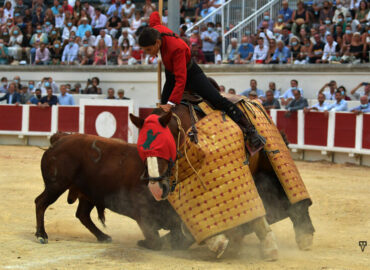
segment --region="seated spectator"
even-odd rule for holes
[[[290,41],[290,49],[293,63],[296,64],[300,63],[301,59],[300,57],[301,49],[300,39],[298,37],[294,36],[293,36]]]
[[[369,97],[370,99],[370,84],[367,82],[361,82],[361,83],[351,90],[350,93],[352,95],[358,100],[359,100],[361,96],[365,95]],[[362,86],[365,88],[358,92],[357,92],[359,88],[363,87]]]
[[[118,58],[120,55],[120,48],[118,46],[118,40],[114,38],[112,47],[108,48],[108,56],[107,54],[108,64],[111,65],[117,65],[118,63]]]
[[[268,28],[268,22],[266,21],[262,21],[262,27],[258,29],[257,34],[258,37],[262,37],[264,40],[264,45],[268,47],[269,41],[274,40],[274,35],[272,31]]]
[[[274,98],[279,99],[280,97],[280,93],[281,93],[280,89],[276,89],[276,85],[275,82],[269,82],[269,89],[266,91],[270,91],[269,90],[273,92],[273,94]]]
[[[28,91],[28,87],[27,86],[23,86],[20,91],[20,104],[27,104],[30,99],[31,99],[33,95],[32,93]]]
[[[136,7],[134,3],[130,0],[129,0],[127,1],[126,2],[126,3],[122,5],[122,9],[126,17],[131,20],[132,19],[134,18],[135,10]]]
[[[302,88],[299,88],[298,85],[298,81],[294,79],[290,81],[291,87],[285,91],[285,93],[280,97],[281,99],[281,104],[285,106],[289,104],[288,103],[296,96],[294,96],[294,92],[295,90],[299,90],[301,96],[302,95],[303,97],[303,92]]]
[[[291,54],[289,48],[285,46],[283,41],[279,40],[281,41],[278,41],[276,50],[275,51],[271,61],[269,62],[273,64],[279,64],[277,63],[283,64],[290,63],[291,61],[290,56],[291,58]]]
[[[94,51],[93,47],[89,46],[88,41],[86,38],[83,42],[82,46],[79,49],[79,56],[80,64],[83,65],[90,65],[93,63]]]
[[[118,32],[121,31],[122,27],[121,20],[118,16],[119,13],[116,10],[113,14],[113,15],[107,22],[107,26],[106,26],[108,33],[111,37],[116,38]],[[118,1],[117,3],[119,3]]]
[[[116,99],[123,100],[129,100],[131,99],[127,97],[126,98],[125,93],[123,89],[119,89],[117,92],[118,98]]]
[[[19,90],[23,87],[21,83],[21,79],[20,76],[16,75],[15,77],[14,75],[13,81],[15,84],[16,90]]]
[[[263,19],[258,26],[258,28],[262,28],[262,27],[270,30],[271,31],[273,30],[274,26],[274,22],[271,18],[270,13],[269,11],[265,11],[263,14]],[[263,23],[266,22],[265,24]]]
[[[239,58],[237,61],[238,64],[245,64],[250,62],[253,56],[254,50],[254,46],[249,42],[250,38],[251,37],[245,36],[243,38],[242,36],[241,44],[239,47],[238,54],[239,52]]]
[[[276,41],[275,39],[271,39],[267,42],[269,42],[269,44],[267,56],[264,63],[266,64],[270,64],[272,60],[272,58],[275,52],[277,47]]]
[[[293,11],[292,18],[293,22],[292,29],[292,33],[296,35],[298,35],[300,29],[303,28],[307,27],[307,26],[309,23],[309,13],[306,9],[304,5],[303,1],[298,1],[297,6],[297,10]]]
[[[144,14],[144,18],[149,18],[152,12],[156,10],[156,5],[150,0],[145,0],[145,3],[143,7],[142,7]]]
[[[35,11],[36,12],[32,13],[32,25],[34,26],[40,24],[41,26],[44,22],[44,15],[43,11],[41,7],[36,7]]]
[[[280,104],[277,98],[274,97],[274,92],[271,90],[267,90],[266,92],[266,96],[265,100],[262,104],[266,110],[275,109],[280,109]]]
[[[369,4],[367,0],[367,2],[362,0],[359,5],[359,8],[357,12],[356,11],[355,20],[356,20],[361,24],[365,25],[369,20]]]
[[[334,37],[330,34],[329,34],[325,37],[327,38],[327,42],[325,46],[324,47],[323,55],[321,59],[321,62],[324,63],[328,63],[332,61],[338,61],[340,57],[339,56],[340,49],[337,43],[337,42],[334,41]]]
[[[140,27],[141,27],[144,22],[143,17],[142,19],[141,12],[139,11],[135,11],[135,15],[134,16],[131,20],[130,26],[130,30],[132,34],[136,32],[139,28]]]
[[[123,65],[127,65],[129,61],[130,58],[132,58],[132,48],[130,45],[129,39],[124,39],[121,44],[120,50],[118,58],[118,63],[120,66]]]
[[[121,1],[116,1],[114,2],[113,0],[113,2],[110,6],[106,14],[107,15],[109,16],[107,17],[112,17],[114,12],[117,12],[117,14],[120,14],[122,9],[122,5]]]
[[[229,94],[236,95],[236,92],[234,88],[230,88],[228,91]]]
[[[108,51],[105,44],[104,39],[100,39],[98,44],[97,45],[94,55],[94,60],[93,65],[106,65],[107,63],[107,51]]]
[[[288,46],[290,41],[293,36],[294,35],[289,32],[289,28],[287,27],[283,27],[280,39],[283,41],[286,46]]]
[[[38,65],[48,65],[50,61],[50,54],[49,50],[46,46],[46,44],[42,43],[41,42],[40,49],[39,47],[36,51],[35,64]]]
[[[83,9],[87,12],[88,16],[92,19],[95,15],[95,8],[89,4],[89,1],[84,1],[83,4]]]
[[[94,47],[95,47],[96,39],[96,37],[92,35],[90,31],[87,31],[86,30],[85,35],[82,39],[82,41],[87,40],[89,45],[89,46]]]
[[[8,86],[9,86],[7,77],[3,77],[1,78],[0,93],[6,93],[8,90]]]
[[[215,60],[215,64],[221,64],[222,62],[222,60],[221,51],[219,47],[215,47],[214,50]]]
[[[134,37],[130,34],[129,35],[128,28],[123,28],[122,30],[122,34],[119,38],[118,41],[118,45],[121,46],[124,39],[128,39],[129,43],[129,46],[132,47],[134,46],[136,42],[135,41]]]
[[[62,57],[61,62],[62,65],[71,65],[78,64],[78,58],[79,46],[76,42],[75,44],[75,39],[72,37],[70,37],[69,42],[64,48]]]
[[[247,97],[249,97],[249,92],[251,91],[255,91],[257,95],[257,97],[263,97],[264,95],[264,94],[263,90],[257,88],[257,81],[255,79],[251,79],[250,82],[250,88],[241,93],[241,95],[243,95]]]
[[[100,8],[96,8],[95,11],[95,16],[92,16],[92,20],[91,25],[93,29],[93,33],[94,35],[98,35],[102,29],[103,30],[106,27],[107,21],[108,20],[106,15],[103,14],[101,9]]]
[[[317,4],[315,2],[312,6],[311,21],[312,26],[311,27],[317,28],[320,24],[320,11],[321,7]]]
[[[347,104],[347,102],[345,101],[341,91],[339,90],[337,90],[335,95],[336,101],[335,103],[329,105],[327,111],[348,111]]]
[[[338,23],[338,17],[341,13],[342,14],[345,16],[350,13],[348,9],[349,8],[347,8],[343,6],[342,2],[344,2],[346,1],[336,0],[336,9],[334,13],[334,16],[330,18],[333,18],[334,23]]]
[[[288,118],[290,116],[291,112],[296,112],[294,111],[302,110],[307,107],[308,107],[308,104],[307,99],[301,96],[301,91],[297,89],[295,90],[293,90],[294,99],[286,106],[286,110],[289,111],[285,114]]]
[[[28,104],[32,104],[36,105],[40,103],[41,101],[42,96],[41,91],[41,89],[36,89],[34,94],[27,103]]]
[[[283,2],[282,0],[282,8],[279,12],[280,15],[283,15],[283,18],[284,22],[290,24],[292,22],[292,18],[293,12],[289,7],[289,5],[288,0],[284,0]]]
[[[62,57],[63,53],[63,49],[62,48],[61,43],[59,40],[55,40],[49,51],[50,52],[51,62],[52,65],[59,65],[61,62]]]
[[[206,59],[204,55],[202,50],[199,48],[197,43],[192,43],[191,48],[191,56],[194,61],[198,64],[204,64],[206,63]]]
[[[50,87],[51,87],[54,93],[56,93],[58,92],[58,88],[57,84],[53,81],[52,77],[44,77],[41,81],[36,84],[36,88],[41,89],[43,95],[46,95],[47,93],[47,88]]]
[[[308,108],[305,108],[305,112],[314,111],[322,112],[327,111],[330,104],[325,101],[325,97],[324,93],[319,93],[318,96],[318,103]]]
[[[232,37],[231,42],[228,46],[226,52],[226,59],[228,63],[233,64],[234,64],[235,60],[236,62],[239,56],[239,47],[237,38],[233,38]]]
[[[46,34],[44,33],[42,33],[41,26],[39,23],[36,28],[36,33],[34,34],[33,35],[30,41],[30,46],[31,44],[32,48],[30,51],[32,58],[32,63],[34,63],[34,62],[36,51],[40,46],[41,42],[42,43],[48,44],[48,38]]]
[[[16,90],[15,83],[10,83],[8,88],[8,92],[2,97],[0,97],[0,101],[6,100],[7,104],[16,104],[16,105],[20,104],[21,100],[21,98],[20,94],[16,92]]]
[[[337,85],[336,81],[332,80],[328,83],[324,84],[322,88],[319,91],[319,93],[323,93],[325,95],[325,99],[328,100],[335,100],[335,97],[337,89]],[[328,87],[329,87],[329,91],[323,91]]]
[[[47,87],[46,89],[47,91],[47,95],[41,98],[41,99],[38,104],[39,106],[44,107],[49,107],[54,105],[58,105],[58,100],[57,96],[53,95],[53,91],[51,87]]]
[[[98,44],[101,39],[103,39],[106,47],[111,47],[113,43],[111,42],[113,41],[111,36],[108,34],[106,34],[105,30],[101,30],[99,35],[96,37],[95,46],[96,47],[98,47]]]
[[[63,29],[62,37],[62,41],[65,43],[68,42],[69,38],[72,36],[72,32],[75,33],[77,33],[77,27],[73,25],[73,24],[72,20],[67,20],[66,25]]]
[[[314,36],[315,41],[316,43],[312,46],[311,47],[309,54],[309,63],[320,63],[322,58],[325,45],[321,40],[320,36],[317,32]]]
[[[226,89],[224,85],[219,85],[219,92],[224,93],[225,93]]]
[[[204,31],[201,35],[201,37],[203,44],[202,50],[205,57],[207,63],[214,63],[214,48],[216,45],[219,34],[215,31],[214,30],[214,24],[211,22],[207,24],[208,26],[207,31]]]
[[[34,80],[30,80],[28,83],[28,91],[32,93],[35,91],[35,81]]]
[[[343,86],[339,86],[338,89],[338,91],[341,91],[342,95],[344,100],[348,101],[352,99],[348,96],[347,95],[346,88]]]
[[[329,1],[324,1],[323,4],[323,6],[320,12],[320,24],[323,25],[324,23],[325,18],[330,17],[328,18],[333,18],[334,14],[334,11]]]
[[[62,7],[61,6],[58,10],[58,14],[56,15],[55,16],[55,28],[59,30],[63,29],[64,28],[65,20],[65,15],[64,11]]]
[[[55,41],[60,41],[61,39],[59,30],[55,28],[53,28],[50,33],[49,32],[48,39],[50,44],[54,44]]]
[[[361,36],[359,32],[355,32],[352,39],[351,44],[346,46],[343,52],[343,57],[341,58],[341,62],[344,63],[356,63],[354,64],[361,63],[366,57],[366,46],[362,43]]]
[[[62,5],[62,9],[63,8],[65,12],[68,11],[72,14],[73,14],[73,8],[70,4],[69,6],[69,2],[68,0],[64,0]]]
[[[102,90],[101,89],[99,86],[100,81],[99,78],[95,77],[94,76],[91,80],[89,79],[88,78],[87,84],[85,88],[83,93],[86,94],[102,94]]]
[[[269,47],[264,45],[264,40],[261,36],[259,39],[258,37],[258,44],[254,49],[254,53],[252,59],[254,62],[259,64],[264,63],[264,62],[267,57],[268,52],[269,48]]]
[[[60,94],[58,98],[58,101],[59,105],[75,105],[75,102],[73,96],[71,94],[67,93],[67,90],[66,85],[60,85]]]
[[[259,101],[261,104],[262,102],[259,98],[258,100],[257,92],[253,90],[249,92],[248,99],[252,101],[252,100]]]
[[[105,99],[116,99],[115,95],[113,94],[115,94],[115,90],[112,88],[108,88],[107,93],[107,98]]]
[[[78,36],[82,38],[85,36],[86,31],[90,31],[90,33],[92,32],[92,28],[90,24],[88,24],[88,18],[86,17],[82,17],[81,19],[81,23],[78,27],[76,34]]]
[[[0,63],[1,65],[5,65],[9,64],[9,58],[8,47],[4,44],[4,40],[2,39],[0,39]]]
[[[60,0],[54,0],[53,3],[53,7],[52,5],[51,9],[54,15],[58,15],[59,13],[59,8],[63,7],[62,6],[59,1]]]
[[[81,85],[80,83],[76,83],[75,85],[74,83],[74,88],[72,88],[69,92],[72,94],[78,94],[82,93]]]
[[[365,113],[370,113],[369,97],[366,95],[365,95],[360,98],[360,105],[351,109],[350,111],[356,113],[356,114]]]
[[[8,45],[8,50],[9,56],[13,57],[16,60],[21,60],[22,53],[22,49],[21,47],[23,39],[23,35],[21,31],[18,26],[13,26],[15,27],[12,27],[10,39]]]
[[[284,15],[280,14],[277,19],[277,20],[274,24],[273,29],[277,29],[282,30],[284,26],[285,28],[286,24],[284,21]]]

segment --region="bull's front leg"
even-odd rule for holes
[[[162,247],[162,242],[159,235],[157,228],[158,227],[149,220],[145,218],[140,218],[136,220],[145,238],[144,240],[138,240],[137,244],[142,247],[155,250],[160,250]]]

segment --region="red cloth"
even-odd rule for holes
[[[142,160],[145,161],[147,157],[158,157],[170,161],[170,160],[174,162],[176,159],[176,144],[172,134],[170,130],[167,126],[163,127],[159,122],[159,116],[152,114],[146,118],[143,126],[139,133],[139,136],[137,145],[139,154]]]
[[[181,102],[182,96],[185,88],[187,77],[187,65],[191,58],[191,54],[190,49],[186,43],[180,38],[173,37],[169,36],[163,36],[162,39],[161,51],[162,61],[166,69],[175,75],[175,80],[176,82],[172,92],[169,98],[169,101],[178,104]],[[161,33],[167,33],[172,34],[173,32],[168,28],[160,24],[160,18],[158,12],[154,12],[150,15],[149,26],[157,30]]]

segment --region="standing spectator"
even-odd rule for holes
[[[214,49],[215,61],[214,63],[217,64],[221,64],[222,62],[222,60],[221,51],[219,47],[215,47]]]
[[[322,93],[325,95],[326,100],[335,100],[335,94],[337,90],[337,85],[336,81],[332,80],[328,83],[324,84],[322,88],[319,90],[319,94]],[[326,88],[329,87],[329,91],[325,91],[324,93],[325,88]]]
[[[291,59],[290,58],[291,54],[289,48],[285,46],[283,41],[279,40],[277,44],[277,47],[270,63],[277,64],[279,63],[282,64],[290,63]]]
[[[268,53],[269,47],[264,45],[264,39],[261,37],[259,37],[258,40],[258,44],[259,45],[255,46],[252,61],[259,64],[264,63],[264,62],[266,58]]]
[[[370,84],[367,82],[361,82],[361,83],[351,90],[350,92],[351,96],[352,94],[358,101],[360,97],[364,95],[368,96],[370,99]],[[362,91],[358,92],[357,92],[359,88],[361,88],[363,85],[364,89]]]
[[[231,42],[228,46],[227,50],[226,51],[226,59],[228,63],[233,64],[236,62],[239,57],[239,47],[237,38],[233,38],[232,37]]]
[[[36,105],[40,102],[41,102],[42,95],[41,93],[41,89],[36,89],[34,95],[29,99],[31,100],[27,101],[27,104],[32,104]]]
[[[4,44],[4,40],[2,39],[0,39],[0,65],[7,65],[9,62],[9,60],[8,47]]]
[[[61,85],[60,88],[60,94],[58,98],[58,101],[59,105],[75,105],[75,102],[73,96],[71,94],[67,93],[67,90],[66,85]]]
[[[76,34],[78,36],[81,38],[83,38],[85,35],[86,31],[90,31],[90,33],[92,32],[92,28],[90,24],[88,24],[88,18],[86,17],[82,17],[81,19],[81,23],[78,27]]]
[[[308,108],[305,108],[305,112],[314,111],[322,112],[327,111],[330,104],[325,101],[325,96],[324,94],[319,92],[317,99],[318,99],[318,103]]]
[[[370,113],[369,97],[366,95],[362,96],[361,95],[360,102],[361,104],[358,106],[351,109],[350,111],[356,113],[356,114],[365,113]]]
[[[338,91],[341,91],[342,95],[344,100],[348,101],[352,99],[347,95],[347,93],[346,88],[343,86],[339,86],[338,89]]]
[[[314,37],[316,43],[312,46],[310,51],[309,54],[309,63],[320,63],[323,55],[323,52],[325,45],[322,41],[319,34],[317,32]]]
[[[101,88],[99,86],[100,81],[98,77],[94,77],[90,80],[89,78],[88,80],[85,88],[83,92],[85,94],[102,94]]]
[[[290,24],[292,22],[292,18],[293,12],[289,7],[289,5],[288,0],[284,0],[283,2],[282,0],[282,8],[279,12],[279,14],[283,15],[284,22]]]
[[[102,14],[102,12],[100,8],[96,8],[98,9],[95,9],[95,16],[92,17],[92,22],[91,24],[93,29],[93,33],[94,35],[98,35],[100,31],[104,29],[107,23],[107,19],[106,15]]]
[[[80,64],[83,65],[91,65],[93,62],[94,49],[90,46],[89,45],[87,40],[86,38],[83,42],[82,46],[79,49],[79,54]]]
[[[33,94],[28,91],[28,87],[26,86],[25,86],[21,88],[20,95],[20,104],[27,104],[30,99],[32,98]]]
[[[106,34],[105,30],[100,30],[100,35],[97,36],[95,43],[95,47],[98,47],[99,42],[102,38],[104,40],[105,46],[110,47],[112,46],[112,37],[108,34]]]
[[[308,104],[307,99],[301,96],[301,92],[297,89],[293,91],[294,99],[286,106],[286,110],[289,111],[285,114],[288,118],[291,114],[291,112],[294,112],[299,110],[303,110],[308,107]]]
[[[50,54],[49,50],[46,46],[46,44],[42,43],[41,43],[40,47],[36,50],[36,54],[35,63],[37,65],[48,65],[50,61]]]
[[[58,105],[58,100],[57,96],[53,95],[53,91],[51,87],[47,87],[46,89],[47,91],[47,95],[41,98],[41,99],[38,104],[39,106],[44,107],[49,107],[54,105]]]
[[[337,90],[335,95],[336,101],[335,103],[329,105],[327,111],[348,111],[347,104],[347,103],[344,99],[341,91],[339,90]]]
[[[20,102],[20,94],[16,92],[16,90],[15,83],[10,83],[8,88],[8,92],[2,97],[1,96],[0,101],[6,100],[7,104],[14,104],[18,105]]]
[[[125,93],[123,89],[119,89],[117,93],[118,94],[118,98],[116,99],[123,100],[129,100],[131,99],[127,97],[126,98]]]
[[[57,84],[53,81],[52,77],[44,77],[41,81],[36,84],[36,88],[41,89],[43,95],[46,95],[48,86],[49,87],[51,87],[54,93],[58,92],[58,88]]]
[[[211,22],[207,24],[208,26],[207,31],[205,31],[201,34],[201,38],[203,42],[203,45],[202,50],[206,59],[207,63],[214,62],[214,47],[216,46],[217,40],[219,36],[217,32],[215,31],[214,30],[214,24]]]
[[[206,63],[206,59],[204,55],[202,50],[199,47],[197,43],[192,43],[191,48],[191,56],[194,61],[198,64],[204,64]]]
[[[294,79],[290,81],[291,87],[287,89],[283,95],[281,97],[281,102],[284,106],[288,105],[291,100],[295,97],[294,95],[294,91],[297,90],[299,90],[301,96],[302,95],[303,97],[303,92],[302,88],[299,88],[298,85],[298,81]]]
[[[293,24],[292,26],[292,30],[293,34],[297,35],[298,34],[300,29],[303,28],[307,27],[309,23],[309,13],[304,6],[304,5],[303,1],[299,0],[297,4],[297,10],[294,11],[292,15]]]
[[[263,97],[264,95],[264,94],[263,90],[257,88],[257,81],[255,79],[251,79],[250,82],[250,88],[241,93],[241,95],[243,95],[247,97],[249,96],[249,92],[251,91],[255,91],[258,97]]]
[[[339,52],[340,50],[338,45],[337,42],[334,41],[334,36],[333,38],[332,34],[328,34],[327,37],[327,42],[324,48],[323,55],[321,61],[323,63],[328,63],[332,61],[338,61],[339,59]]]
[[[69,43],[64,47],[61,64],[64,65],[71,65],[78,64],[78,58],[79,46],[76,42],[75,44],[75,39],[72,37],[69,38]]]
[[[115,90],[112,88],[108,88],[107,93],[107,98],[105,99],[116,99],[115,95],[113,94],[115,94]]]
[[[72,24],[74,23],[70,20],[67,20],[66,27],[63,28],[62,40],[65,44],[68,39],[69,41],[69,38],[73,35],[70,33],[74,32],[76,35],[77,29],[77,27]]]
[[[105,44],[104,39],[100,39],[97,45],[94,55],[94,60],[93,65],[106,65],[107,63],[107,48]]]
[[[266,110],[275,109],[281,109],[280,104],[277,98],[274,97],[274,92],[271,90],[267,90],[266,93],[266,99],[262,104]]]
[[[245,36],[243,38],[242,36],[241,44],[238,51],[239,53],[239,58],[237,62],[241,64],[245,64],[250,62],[253,56],[254,50],[254,46],[249,42],[250,38],[251,37]]]
[[[30,80],[28,83],[28,92],[29,92],[33,93],[35,90],[35,81],[34,80]]]

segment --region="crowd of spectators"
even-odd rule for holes
[[[236,64],[259,63],[293,63],[297,64],[314,63],[357,63],[369,61],[370,32],[369,17],[370,1],[346,0],[327,1],[315,0],[311,6],[299,1],[296,9],[291,10],[288,5],[288,1],[283,1],[278,17],[274,18],[266,11],[256,33],[247,29],[242,37],[235,37],[230,40],[223,60],[221,55],[222,49],[221,35],[223,30],[219,21],[220,16],[214,16],[205,24],[186,32],[194,23],[220,6],[225,0],[179,0],[181,8],[180,13],[180,36],[189,44],[193,58],[199,63],[227,63]],[[137,44],[137,36],[141,28],[148,25],[150,14],[158,8],[151,0],[141,1],[137,4],[132,0],[104,0],[98,1],[76,0],[53,1],[39,0],[6,0],[0,11],[0,64],[73,65],[115,65],[156,64],[158,59],[145,54]],[[163,23],[167,24],[168,10],[164,10]],[[228,30],[231,26],[227,26],[224,31]]]
[[[38,82],[31,80],[26,83],[22,83],[20,76],[15,76],[10,82],[7,77],[2,77],[0,83],[0,94],[5,92],[5,95],[0,95],[0,101],[6,101],[7,104],[13,104],[17,105],[22,104],[33,104],[42,107],[47,107],[55,105],[75,105],[73,94],[102,94],[102,90],[100,86],[100,81],[97,76],[87,80],[85,88],[82,88],[81,83],[74,83],[73,89],[70,83],[58,85],[54,82],[53,77],[44,77]],[[119,89],[116,96],[114,88],[108,88],[106,99],[128,100],[123,89]]]

